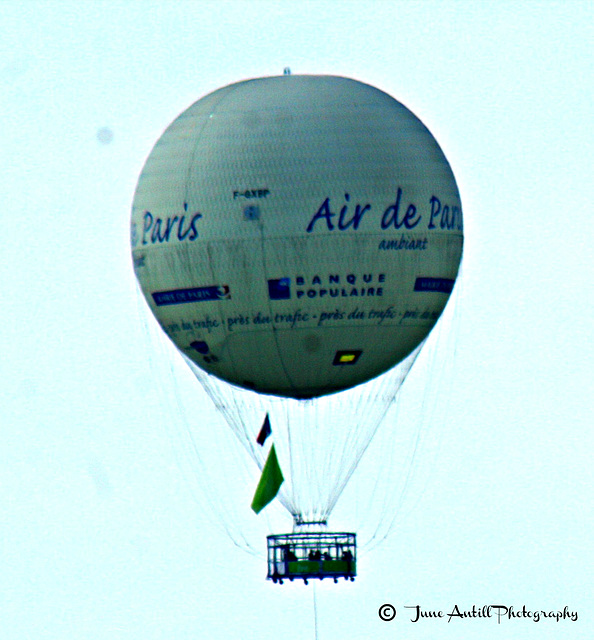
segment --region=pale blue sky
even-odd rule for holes
[[[283,72],[341,74],[380,87],[412,109],[434,133],[453,167],[461,193],[465,218],[465,254],[452,335],[434,349],[446,373],[427,372],[410,390],[425,388],[421,421],[417,408],[399,412],[403,428],[420,429],[425,445],[418,457],[418,473],[389,539],[362,557],[356,583],[317,585],[319,639],[588,639],[594,634],[593,563],[592,317],[594,298],[592,282],[592,4],[588,2],[88,2],[5,2],[0,3],[0,182],[2,194],[1,300],[8,317],[1,334],[0,406],[0,637],[4,640],[137,640],[213,638],[314,638],[312,586],[266,583],[264,560],[238,549],[220,529],[200,494],[200,477],[187,477],[193,458],[184,459],[183,425],[199,416],[209,428],[220,420],[183,367],[154,336],[136,294],[129,255],[129,213],[136,181],[152,145],[174,117],[203,95],[235,80]],[[521,608],[578,611],[578,622],[467,620],[409,622],[404,605],[436,610],[500,604]],[[221,489],[237,510],[232,525],[266,543],[247,506],[257,473],[238,462],[248,482],[233,494],[233,482]],[[385,601],[397,606],[397,620],[381,623],[376,612]],[[113,130],[113,141],[103,145],[96,136],[102,126]]]

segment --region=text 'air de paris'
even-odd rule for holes
[[[416,203],[406,201],[403,197],[403,189],[398,187],[394,201],[384,209],[380,222],[381,230],[400,229],[411,230],[424,225],[427,229],[454,230],[462,231],[462,215],[460,207],[443,202],[436,196],[432,195],[427,204],[425,213]],[[345,193],[342,206],[331,201],[330,197],[326,198],[309,222],[305,230],[309,233],[320,228],[324,228],[330,231],[345,231],[349,229],[358,230],[364,220],[373,217],[373,208],[371,203],[357,203],[351,202],[350,194]]]

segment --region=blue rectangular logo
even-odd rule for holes
[[[430,291],[445,293],[451,293],[455,282],[453,279],[422,277],[418,277],[415,282],[414,291],[425,292],[432,292]]]
[[[282,278],[280,279],[269,279],[268,282],[269,298],[272,300],[282,300],[291,298],[290,283],[290,278]]]
[[[214,286],[172,290],[152,293],[153,300],[157,306],[171,305],[216,300],[230,299],[229,285]]]

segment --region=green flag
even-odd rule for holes
[[[251,506],[256,515],[275,498],[284,480],[282,472],[279,465],[275,449],[274,443],[271,448],[264,466],[261,477],[255,492]]]

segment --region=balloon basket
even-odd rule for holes
[[[356,575],[356,533],[346,533],[309,532],[274,535],[267,536],[268,552],[268,572],[267,579],[271,579],[274,583],[283,584],[284,580],[303,580],[306,585],[310,579],[320,579],[329,578],[337,582],[340,577],[353,582]]]

